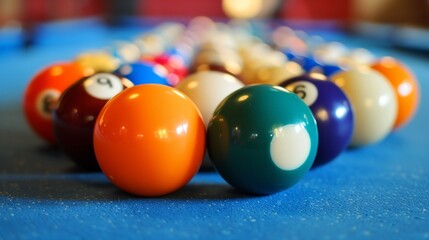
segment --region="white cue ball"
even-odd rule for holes
[[[398,107],[394,89],[385,77],[376,71],[366,66],[360,66],[347,71],[343,71],[332,76],[332,81],[342,89],[349,99],[354,111],[355,121],[354,131],[350,146],[355,147],[363,146],[381,141],[384,137],[388,135],[392,129],[397,115]]]
[[[194,102],[202,115],[206,127],[206,129],[211,119],[214,111],[224,98],[233,92],[243,87],[244,84],[231,75],[225,73],[213,71],[201,71],[188,76],[176,86],[176,89],[180,90]],[[202,165],[203,168],[208,168],[212,166],[211,162],[206,151]]]
[[[207,128],[207,126],[215,109],[223,99],[231,93],[239,89],[245,85],[232,75],[215,71],[201,71],[188,76],[175,87],[193,100],[200,111]]]

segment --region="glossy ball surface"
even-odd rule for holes
[[[231,75],[215,71],[201,71],[187,76],[176,88],[186,94],[197,106],[201,113],[206,126],[207,126],[212,116],[214,111],[221,101],[230,94],[244,86],[244,84]]]
[[[394,124],[397,114],[397,101],[393,87],[391,85],[385,77],[376,71],[366,66],[360,66],[347,71],[341,72],[332,76],[332,81],[344,91],[350,102],[354,110],[355,124],[353,136],[350,145],[356,147],[372,144],[380,141],[390,133]]]
[[[169,85],[167,78],[167,70],[162,66],[156,64],[145,62],[136,62],[132,63],[123,65],[115,71],[115,73],[124,77],[128,79],[135,85],[153,83],[167,85]]]
[[[238,189],[255,194],[272,194],[286,189],[297,183],[312,166],[317,151],[318,141],[318,135],[316,122],[308,106],[296,95],[279,86],[261,84],[247,86],[236,91],[230,95],[217,107],[209,124],[207,141],[209,155],[215,167],[223,178],[229,183]]]
[[[108,100],[126,88],[132,86],[132,83],[127,79],[108,73],[98,73],[82,79],[71,86],[62,94],[58,104],[58,108],[53,113],[54,131],[59,146],[77,165],[90,170],[94,170],[99,169],[95,156],[93,146],[93,130],[97,116]]]
[[[342,90],[336,85],[327,79],[324,75],[314,73],[296,77],[281,83],[280,86],[284,87],[290,91],[296,93],[310,108],[316,120],[319,134],[319,144],[318,149],[314,163],[313,168],[324,164],[330,162],[346,149],[350,142],[353,134],[354,122],[353,111],[348,99]]]
[[[185,95],[176,89],[166,86],[155,84],[143,84],[124,90],[105,105],[98,117],[94,130],[94,146],[98,162],[105,175],[119,188],[132,194],[144,196],[158,196],[170,193],[184,186],[194,175],[200,167],[205,149],[205,127],[199,111],[193,102]]]
[[[151,57],[147,56],[143,58],[142,62],[151,62],[155,64],[158,64],[164,67],[167,71],[167,73],[165,77],[168,81],[168,85],[172,86],[176,86],[179,82],[181,82],[188,72],[187,68],[183,60],[180,56],[174,55],[162,54],[155,56]]]
[[[72,63],[58,63],[45,68],[36,74],[27,87],[24,94],[23,104],[25,117],[30,126],[34,131],[38,135],[50,144],[55,144],[56,141],[53,130],[53,125],[51,113],[56,108],[59,97],[67,88],[80,79],[92,73],[94,71],[83,68],[76,64]]]
[[[215,109],[223,99],[233,92],[243,87],[245,85],[232,75],[214,71],[202,71],[189,75],[180,83],[175,87],[187,95],[196,105],[201,113],[206,127],[209,123]],[[213,166],[206,154],[202,166],[207,169]]]
[[[417,80],[411,72],[406,66],[399,61],[393,58],[385,57],[374,63],[371,67],[381,73],[387,78],[394,88],[398,102],[398,113],[394,125],[394,129],[401,128],[399,127],[403,126],[411,120],[418,108],[420,95],[420,92]]]

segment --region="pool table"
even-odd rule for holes
[[[100,172],[86,172],[76,167],[60,150],[45,143],[32,132],[23,116],[22,99],[25,88],[32,76],[43,67],[55,62],[70,60],[79,53],[93,49],[101,48],[118,39],[130,40],[139,33],[144,31],[148,25],[126,24],[121,27],[110,28],[98,23],[81,21],[77,23],[50,24],[35,29],[31,46],[0,52],[0,141],[0,239],[59,239],[67,238],[88,239],[92,238],[165,239],[378,239],[429,239],[429,140],[429,94],[429,54],[420,52],[394,48],[389,44],[344,32],[335,28],[317,27],[304,29],[310,34],[317,34],[328,40],[340,41],[349,47],[365,47],[379,57],[389,55],[399,59],[409,66],[419,80],[421,95],[419,111],[408,125],[393,132],[380,142],[364,147],[347,150],[332,162],[307,173],[303,179],[291,188],[273,195],[263,196],[250,195],[236,190],[228,184],[215,171],[201,171],[184,187],[176,192],[161,197],[151,198],[133,196],[118,189]]]

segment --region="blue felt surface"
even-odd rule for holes
[[[56,61],[70,59],[79,52],[97,47],[102,47],[116,36],[125,36],[127,32],[122,29],[79,44],[41,46],[23,51],[0,55],[0,73],[2,86],[0,90],[0,239],[12,239],[35,238],[43,239],[60,238],[119,238],[126,237],[131,239],[162,238],[187,239],[197,238],[214,239],[219,238],[252,239],[256,238],[287,239],[350,239],[354,238],[387,239],[429,239],[429,149],[428,137],[429,110],[427,93],[429,89],[429,61],[427,56],[416,53],[400,51],[363,39],[330,32],[316,32],[331,40],[338,40],[352,47],[358,46],[370,48],[377,56],[391,55],[402,60],[414,71],[420,81],[422,96],[420,109],[415,118],[409,125],[388,136],[383,142],[363,148],[347,151],[332,163],[308,173],[303,180],[289,190],[270,196],[253,196],[238,192],[224,182],[215,172],[200,172],[187,186],[175,193],[159,198],[140,198],[129,195],[117,189],[100,173],[87,173],[78,169],[59,151],[46,145],[32,133],[26,124],[22,114],[21,103],[22,94],[29,79],[40,68]]]
[[[24,37],[22,29],[18,27],[7,27],[5,28],[0,28],[0,54],[5,53],[3,52],[15,51],[21,47],[22,47],[23,43],[23,39]]]

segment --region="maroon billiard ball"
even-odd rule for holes
[[[126,88],[134,86],[128,79],[109,73],[98,73],[84,78],[72,85],[64,91],[59,100],[57,108],[53,113],[53,123],[55,136],[59,146],[77,165],[89,170],[97,170],[99,167],[95,157],[93,146],[93,130],[97,116],[107,101]]]

